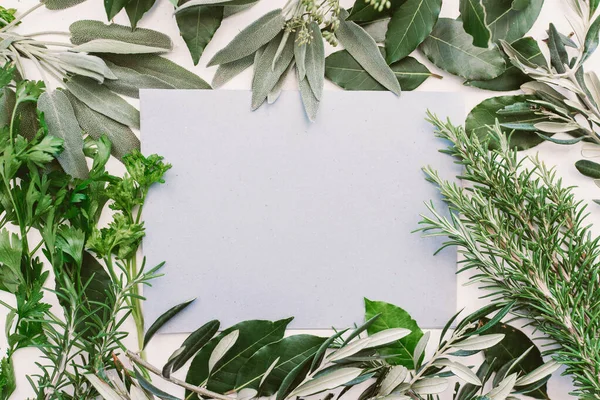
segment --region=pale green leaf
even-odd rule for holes
[[[323,375],[308,381],[296,388],[288,397],[296,397],[294,396],[305,397],[327,390],[331,390],[351,381],[359,376],[363,371],[359,368],[342,368]]]
[[[252,54],[241,59],[224,64],[219,65],[215,74],[213,78],[212,84],[213,88],[217,89],[254,64],[254,55]]]
[[[393,366],[386,375],[381,384],[378,394],[378,396],[386,396],[390,394],[396,388],[401,384],[402,384],[408,375],[408,369],[401,365]]]
[[[118,79],[112,80],[106,80],[103,84],[116,93],[135,98],[139,98],[139,89],[176,89],[173,85],[167,83],[156,77],[146,74],[140,73],[130,68],[119,66],[108,61],[107,62],[109,67],[116,77]]]
[[[45,7],[50,10],[61,10],[69,8],[82,3],[86,1],[87,0],[43,0],[42,3],[44,3]]]
[[[133,30],[130,27],[116,24],[105,24],[100,21],[90,20],[79,20],[70,25],[69,29],[71,33],[71,42],[76,45],[80,45],[95,40],[101,39],[122,42],[153,48],[162,48],[166,50],[172,49],[172,43],[170,37],[160,32],[148,29],[140,28]]]
[[[78,52],[97,53],[126,54],[146,54],[163,53],[169,50],[161,47],[154,47],[130,43],[108,39],[95,39],[74,47],[70,50]]]
[[[526,375],[518,379],[515,384],[517,386],[523,386],[535,383],[552,374],[560,368],[560,364],[553,360],[546,363],[532,371]]]
[[[483,350],[494,346],[499,343],[504,339],[505,335],[503,334],[491,334],[478,336],[480,335],[471,336],[459,342],[453,344],[452,347],[460,350],[473,351]]]
[[[235,344],[239,336],[239,329],[231,332],[224,337],[218,342],[210,356],[208,363],[208,367],[209,375],[213,368],[225,355]]]
[[[305,64],[306,77],[316,99],[320,101],[322,95],[324,83],[325,55],[323,40],[319,26],[314,21],[310,26],[312,39],[310,43],[303,45],[306,47]]]
[[[277,83],[282,74],[286,71],[293,58],[293,40],[287,40],[283,50],[278,60],[275,64],[275,68],[273,68],[273,61],[281,40],[283,34],[280,34],[271,41],[255,64],[256,73],[253,80],[252,87],[252,109],[254,110],[261,106],[267,98],[269,93]]]
[[[418,381],[411,386],[411,389],[415,391],[418,395],[428,395],[437,394],[441,393],[445,391],[449,385],[448,380],[443,378],[434,377],[432,378],[425,378]]]

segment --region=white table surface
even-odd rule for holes
[[[173,6],[166,0],[157,0],[157,4],[143,18],[139,26],[158,30],[169,35],[174,43],[174,50],[165,56],[196,73],[209,83],[217,67],[206,68],[206,64],[211,57],[248,24],[271,9],[282,6],[283,0],[262,0],[251,9],[226,19],[207,48],[198,65],[194,66],[184,42],[181,38],[173,15]],[[576,186],[575,193],[581,199],[588,201],[600,197],[600,189],[589,179],[581,176],[574,167],[574,162],[581,158],[585,143],[567,147],[545,143],[526,153],[531,154],[539,153],[541,158],[551,165],[556,165],[559,173],[564,179],[566,184]],[[22,33],[44,31],[67,31],[72,22],[82,19],[95,19],[107,22],[102,0],[87,0],[86,2],[67,10],[51,11],[42,8],[27,17],[19,29]],[[436,68],[417,51],[414,56],[425,63],[431,71],[444,76],[442,80],[430,78],[417,90],[426,91],[456,91],[465,95],[465,117],[470,109],[486,98],[504,94],[484,91],[463,86],[462,80]],[[11,399],[21,400],[33,395],[33,391],[24,376],[36,372],[35,363],[40,353],[34,349],[21,349],[14,358],[18,387]],[[553,22],[563,32],[571,32],[565,17],[566,7],[564,0],[546,0],[541,14],[530,34],[538,40],[546,37],[544,32],[549,22]],[[150,363],[161,366],[172,352],[178,348],[185,335],[157,335],[148,350]],[[478,290],[472,286],[463,286],[465,278],[459,276],[457,309],[475,310],[481,303]],[[549,394],[552,399],[562,399],[571,398],[567,394],[572,388],[568,377],[554,376],[549,383]],[[250,71],[248,70],[225,85],[222,89],[250,89]],[[2,7],[14,7],[22,11],[36,4],[38,0],[1,0]],[[457,17],[459,0],[443,0],[442,16]],[[590,204],[591,215],[588,220],[600,226],[600,206]],[[598,70],[600,59],[598,53],[588,61],[587,70]],[[288,90],[297,90],[297,85],[291,73],[283,88]],[[113,21],[128,25],[126,13],[122,11]],[[0,292],[0,299],[14,305],[14,296]],[[156,382],[158,386],[169,387],[173,394],[182,394],[183,390]],[[334,84],[326,82],[325,90],[339,90]],[[4,326],[5,310],[0,310],[0,326]],[[353,0],[341,0],[344,7],[350,7]],[[5,337],[0,339],[0,349],[6,349]],[[174,376],[185,377],[186,367]],[[123,169],[113,162],[111,167],[118,171]],[[442,399],[450,399],[452,395],[448,392]],[[129,339],[134,349],[134,334]],[[33,68],[30,77],[37,77]],[[329,52],[336,51],[328,47]],[[429,354],[435,349],[429,348]]]

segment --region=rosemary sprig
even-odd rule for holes
[[[432,215],[423,217],[421,230],[428,236],[445,236],[449,238],[444,246],[457,245],[464,257],[462,271],[478,270],[470,279],[489,292],[492,301],[516,301],[512,313],[527,320],[550,339],[553,345],[545,353],[566,367],[566,374],[571,375],[576,389],[573,394],[588,399],[600,399],[600,264],[600,241],[593,237],[586,222],[585,206],[574,198],[571,188],[563,185],[562,180],[537,157],[529,157],[519,160],[515,150],[510,149],[509,140],[503,133],[500,126],[490,127],[488,140],[480,141],[476,135],[467,135],[464,129],[429,114],[429,119],[436,127],[438,136],[452,143],[444,152],[456,157],[465,170],[461,178],[471,184],[468,189],[444,180],[431,168],[424,168],[428,180],[436,184],[453,212],[449,218],[439,215],[431,204],[428,207]],[[493,141],[498,150],[488,151],[489,141]]]

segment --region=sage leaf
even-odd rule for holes
[[[518,373],[521,376],[528,374],[536,369],[544,363],[540,350],[538,348],[528,336],[519,330],[509,325],[500,323],[489,328],[486,332],[493,333],[504,334],[505,338],[501,344],[488,349],[484,350],[484,355],[487,363],[497,370],[501,366],[511,363],[521,355],[526,353],[526,356],[513,366],[513,371]],[[547,386],[544,384],[539,387],[527,392],[528,396],[538,399],[548,399]],[[481,321],[486,322],[489,320],[485,319]],[[600,172],[598,176],[600,179]]]
[[[511,64],[507,57],[505,57],[507,67],[503,73],[497,77],[490,80],[469,80],[465,82],[465,85],[487,90],[498,91],[508,91],[517,90],[525,83],[531,81],[530,77],[522,72],[519,68]],[[519,53],[519,56],[528,62],[537,65],[546,65],[546,61],[541,50],[536,40],[530,37],[526,37],[513,42],[511,45],[514,50]]]
[[[291,319],[273,321],[254,320],[241,322],[227,329],[214,338],[201,349],[194,358],[186,378],[188,384],[199,385],[208,378],[208,389],[224,393],[235,387],[235,379],[232,379],[255,352],[266,345],[282,339],[286,328]],[[229,333],[236,330],[240,331],[239,337],[234,346],[214,368],[209,379],[208,366],[208,360],[218,342]],[[186,396],[191,394],[188,390]]]
[[[208,344],[217,332],[220,325],[219,321],[213,320],[208,322],[189,335],[184,341],[178,350],[175,351],[164,366],[162,371],[163,375],[168,378],[172,372],[179,370],[185,363]]]
[[[103,54],[102,58],[111,62],[119,66],[130,68],[142,74],[149,75],[158,79],[178,89],[211,89],[210,85],[198,76],[175,63],[165,58],[152,54],[132,56],[133,55],[115,55]]]
[[[234,7],[252,5],[259,0],[191,0],[179,6],[176,10],[175,14],[191,9],[199,7],[208,6],[223,6]]]
[[[94,110],[114,120],[130,127],[139,128],[139,111],[132,106],[120,97],[112,92],[107,88],[88,78],[76,76],[65,82],[66,88],[78,99]]]
[[[87,0],[45,0],[43,1],[42,1],[47,9],[52,10],[61,10],[69,8],[82,3],[86,1]]]
[[[578,171],[582,174],[588,177],[595,179],[600,179],[600,164],[589,160],[578,160],[575,165]]]
[[[495,45],[488,49],[473,46],[472,37],[463,30],[461,22],[446,18],[440,18],[429,37],[421,45],[421,50],[436,66],[453,74],[472,80],[485,80],[494,78],[500,75],[505,69],[505,61],[499,49]]]
[[[157,31],[141,28],[133,30],[129,27],[116,24],[111,24],[107,25],[99,21],[89,20],[81,20],[71,24],[69,29],[71,33],[71,42],[76,45],[80,45],[95,40],[102,39],[128,43],[153,48],[162,48],[166,50],[172,49],[172,43],[170,38],[166,35]]]
[[[335,84],[347,90],[387,90],[367,73],[357,61],[345,50],[341,50],[330,55],[326,58],[325,71],[325,76]],[[425,66],[415,59],[409,56],[391,65],[390,66],[403,91],[411,91],[417,88],[428,78],[433,75]],[[383,53],[385,49],[380,49]]]
[[[390,17],[385,19],[379,20],[365,25],[361,25],[366,32],[378,43],[382,43],[385,41],[386,33],[387,33],[390,20]]]
[[[107,136],[111,143],[111,154],[119,160],[122,160],[123,156],[130,153],[131,151],[140,149],[140,141],[130,128],[100,113],[93,110],[70,93],[66,92],[75,112],[75,115],[82,130],[96,140],[100,139],[103,135]]]
[[[316,378],[312,379],[296,388],[289,396],[290,397],[298,396],[305,397],[327,390],[331,390],[357,378],[362,373],[362,369],[358,368],[342,368]]]
[[[161,47],[154,47],[137,44],[133,44],[116,40],[106,39],[95,39],[74,47],[70,50],[79,52],[96,53],[128,54],[143,54],[162,53],[169,50]]]
[[[157,0],[129,0],[125,7],[131,26],[134,30],[137,28],[137,24],[141,19],[145,13],[149,11],[153,6]]]
[[[287,337],[266,346],[257,351],[244,365],[239,371],[235,385],[237,391],[241,388],[253,388],[259,390],[260,397],[271,396],[277,392],[286,376],[295,368],[306,360],[312,358],[326,339],[324,338],[311,335],[302,334]]]
[[[196,299],[192,299],[185,302],[179,304],[171,308],[161,315],[156,320],[148,329],[144,337],[143,344],[145,348],[151,339],[158,330],[168,322],[191,304]]]
[[[211,41],[215,33],[220,26],[223,19],[223,7],[217,6],[198,6],[200,7],[189,8],[176,13],[176,19],[180,33],[184,40],[192,57],[194,65],[198,64],[200,58],[209,42]]]
[[[268,43],[282,31],[285,23],[285,18],[281,9],[276,9],[266,14],[241,31],[227,46],[215,54],[215,56],[209,61],[208,66],[217,65],[234,61],[252,54],[261,47]]]
[[[390,0],[391,6],[389,7],[377,8],[372,4],[367,3],[365,0],[356,0],[351,9],[347,20],[358,22],[370,22],[390,17],[395,13],[398,8],[404,4],[408,0]]]
[[[466,120],[465,127],[468,134],[476,134],[480,139],[485,140],[488,134],[488,127],[495,125],[497,119],[501,125],[508,124],[520,124],[521,129],[512,127],[505,130],[508,134],[512,132],[510,145],[520,150],[524,150],[529,148],[534,147],[543,142],[543,139],[534,133],[535,129],[533,125],[536,123],[549,120],[544,115],[537,115],[532,111],[527,102],[536,97],[519,95],[517,96],[502,96],[490,98],[485,100],[474,108],[469,114]],[[523,110],[515,114],[498,114],[499,111],[514,104],[524,104]],[[528,125],[530,129],[522,129]],[[496,144],[491,143],[492,147]]]
[[[271,41],[255,64],[256,72],[252,85],[252,109],[255,110],[263,104],[269,93],[277,83],[279,79],[291,62],[293,57],[293,40],[287,40],[283,50],[273,69],[273,61],[283,35],[280,34]]]
[[[104,85],[114,92],[127,96],[135,98],[139,98],[139,89],[175,89],[175,87],[157,78],[150,75],[140,73],[130,68],[119,66],[107,61],[109,67],[116,77],[116,80],[108,80],[104,82]]]
[[[390,394],[397,387],[402,384],[408,375],[408,369],[403,366],[399,365],[391,368],[381,383],[380,390],[379,388],[378,396],[386,396]]]
[[[491,32],[486,23],[486,13],[481,0],[460,0],[459,8],[464,30],[473,37],[473,45],[478,47],[487,48],[489,45],[491,38]]]
[[[227,18],[234,15],[238,13],[246,10],[250,8],[260,0],[255,0],[243,5],[225,5],[223,14],[224,18]]]
[[[411,387],[417,394],[422,395],[429,395],[438,394],[446,390],[449,384],[447,379],[440,378],[435,377],[433,378],[424,378],[414,383]]]
[[[107,17],[108,20],[112,20],[125,6],[128,2],[130,0],[104,0],[104,4]]]
[[[282,88],[289,72],[293,69],[295,64],[294,59],[292,61],[286,70],[281,76],[278,81],[268,94],[267,99],[268,104],[273,104],[279,97],[282,91]]]
[[[389,23],[385,41],[386,55],[386,59],[389,65],[404,58],[414,51],[429,35],[432,31],[438,19],[440,13],[442,0],[408,0],[393,15]]]
[[[57,57],[61,66],[67,71],[72,73],[89,77],[94,79],[100,83],[104,83],[104,78],[113,79],[118,79],[101,58],[86,54],[67,52],[61,52]]]
[[[472,351],[483,350],[494,346],[499,343],[504,339],[505,335],[503,334],[487,334],[478,336],[480,335],[471,336],[459,342],[453,344],[453,347],[460,350]]]
[[[231,332],[221,339],[217,344],[213,350],[209,358],[208,365],[208,369],[209,375],[214,367],[227,353],[235,344],[239,336],[239,329]]]
[[[294,57],[297,67],[299,80],[303,80],[306,75],[306,57],[307,43],[299,44],[299,32],[300,31],[296,32],[296,37],[294,43]],[[322,38],[322,34],[320,37]]]
[[[339,41],[355,60],[376,80],[382,85],[397,95],[400,95],[401,90],[398,82],[392,71],[388,66],[374,40],[359,26],[353,22],[344,20],[347,15],[346,11],[342,10],[340,14],[340,25],[336,34]]]
[[[523,386],[532,384],[541,380],[546,377],[550,376],[560,368],[560,364],[553,360],[544,364],[533,371],[522,377],[517,380],[515,386]]]
[[[44,92],[40,97],[38,103],[38,109],[44,113],[45,120],[47,124],[49,134],[63,140],[64,151],[58,155],[57,159],[61,166],[67,174],[79,179],[84,179],[88,177],[89,172],[83,150],[83,134],[78,124],[72,107],[65,93],[59,90],[51,92]]]
[[[382,314],[368,327],[367,331],[369,335],[373,335],[378,332],[384,331],[391,328],[404,328],[410,330],[411,334],[401,339],[399,342],[377,349],[378,354],[382,356],[394,356],[390,358],[385,358],[387,362],[392,365],[402,365],[410,369],[414,369],[413,354],[417,344],[423,335],[423,333],[416,323],[405,310],[389,303],[382,302],[365,299],[365,318],[369,319],[378,314]]]
[[[486,14],[486,23],[492,35],[492,42],[496,42],[499,40],[504,40],[510,43],[524,37],[534,24],[538,17],[543,6],[544,0],[529,0],[525,2],[514,0],[483,0],[483,4]]]
[[[310,43],[305,44],[306,48],[305,67],[306,73],[306,77],[316,99],[320,101],[322,94],[324,85],[325,53],[323,39],[318,23],[314,22],[310,26],[312,39]]]
[[[217,89],[254,64],[254,55],[252,54],[248,56],[241,59],[224,64],[220,64],[213,78],[212,85],[214,89]]]

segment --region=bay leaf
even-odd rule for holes
[[[478,47],[487,48],[489,45],[491,38],[491,32],[486,23],[486,13],[481,0],[460,0],[459,8],[464,30],[473,37],[473,45]]]
[[[460,21],[447,18],[440,18],[429,37],[421,45],[421,50],[436,66],[453,74],[472,80],[485,80],[492,79],[500,75],[505,70],[505,61],[499,49],[495,46],[485,49],[473,45],[471,36],[465,32]]]
[[[194,65],[198,64],[200,58],[209,42],[211,41],[215,33],[220,26],[223,19],[223,7],[219,6],[199,6],[197,7],[189,8],[176,13],[176,20],[181,35],[185,42],[192,57]]]
[[[104,5],[107,17],[108,20],[112,20],[127,4],[130,0],[104,0]]]
[[[144,15],[146,13],[154,6],[156,0],[129,0],[125,7],[131,26],[135,31],[138,23]]]
[[[382,19],[391,17],[397,9],[408,0],[390,0],[391,4],[389,8],[385,7],[381,10],[375,8],[372,4],[368,4],[365,0],[356,0],[353,5],[347,20],[358,22],[371,22]]]
[[[510,43],[525,36],[533,26],[539,15],[545,0],[529,0],[526,2],[520,2],[517,0],[481,0],[486,12],[486,23],[492,35],[492,42],[496,42],[499,40],[504,40]]]
[[[432,31],[438,19],[440,13],[442,0],[407,0],[393,15],[389,23],[385,41],[386,57],[388,64],[395,62],[407,56],[415,50],[429,35]]]

